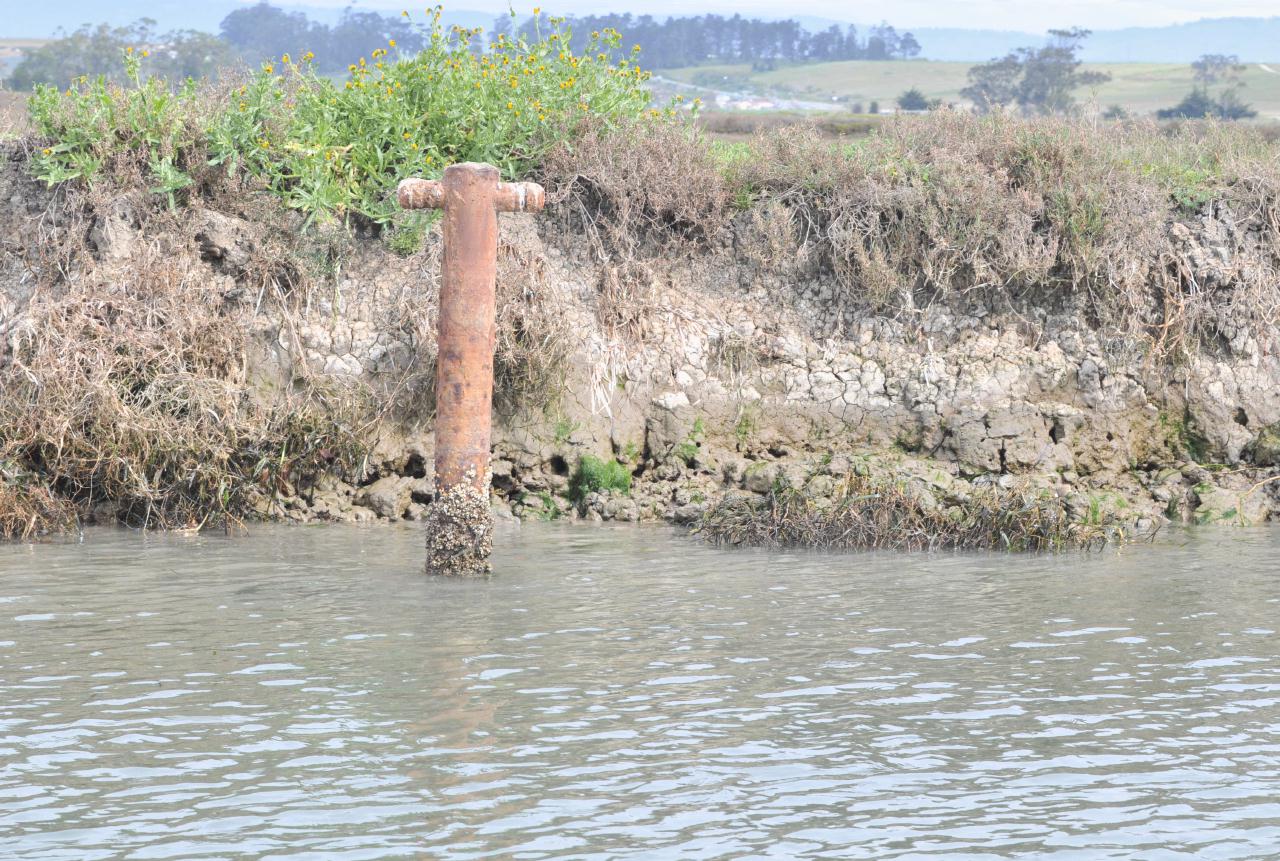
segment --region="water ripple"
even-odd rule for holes
[[[1280,660],[1274,620],[1280,598],[1273,568],[1280,537],[1266,531],[1176,536],[1162,545],[1082,558],[719,553],[658,529],[531,527],[503,537],[494,582],[458,583],[422,579],[420,539],[414,530],[265,528],[242,540],[91,532],[84,543],[0,549],[0,856],[17,860],[237,857],[304,859],[471,858],[1280,858]]]

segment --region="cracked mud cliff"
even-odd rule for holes
[[[1280,190],[1273,144],[1238,144],[1235,164],[1209,130],[1168,145],[1217,152],[1225,181],[1188,187],[1182,174],[1139,169],[1117,179],[1108,165],[1124,136],[1081,144],[1082,125],[1032,129],[944,117],[891,128],[852,156],[800,130],[753,142],[749,156],[725,161],[682,132],[638,134],[627,144],[591,136],[548,160],[537,176],[550,191],[546,214],[501,217],[494,504],[510,516],[694,523],[718,540],[854,546],[1054,546],[1174,523],[1249,525],[1280,513],[1280,387],[1276,316],[1280,303]],[[6,145],[0,170],[3,531],[21,536],[93,520],[191,529],[260,518],[354,521],[421,518],[432,495],[431,414],[439,240],[430,227],[413,253],[394,253],[368,224],[305,224],[245,180],[213,179],[175,207],[143,189],[47,187],[29,176],[29,142]]]

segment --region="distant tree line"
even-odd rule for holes
[[[1245,85],[1240,77],[1245,68],[1236,55],[1207,54],[1202,56],[1191,64],[1194,73],[1192,90],[1178,105],[1156,112],[1159,119],[1199,119],[1214,118],[1224,120],[1252,119],[1258,113],[1240,99],[1239,90]]]
[[[238,59],[253,63],[291,53],[296,57],[311,51],[316,68],[323,73],[342,73],[350,62],[394,41],[400,51],[414,53],[426,46],[430,31],[406,17],[347,9],[333,26],[313,21],[304,14],[275,7],[265,1],[233,11],[221,22],[219,36],[188,30],[156,33],[154,20],[144,19],[126,27],[85,26],[26,53],[6,83],[20,91],[42,82],[64,87],[81,75],[117,78],[123,74],[120,52],[130,46],[148,52],[147,72],[177,81],[212,76]],[[572,17],[572,48],[582,51],[594,33],[612,28],[623,33],[627,43],[643,45],[642,62],[649,68],[673,68],[710,63],[751,63],[758,71],[780,63],[906,59],[918,56],[921,49],[913,35],[883,23],[863,33],[853,26],[808,32],[795,20],[774,21],[714,15],[662,18],[649,15],[612,14]],[[1107,82],[1109,74],[1083,70],[1078,52],[1089,33],[1086,29],[1050,30],[1050,38],[1043,46],[1023,48],[969,69],[969,84],[960,92],[981,113],[1010,109],[1026,114],[1062,114],[1076,111],[1075,90]],[[1205,55],[1193,63],[1194,87],[1179,104],[1156,113],[1160,119],[1247,119],[1257,113],[1240,98],[1242,66],[1235,55]],[[541,18],[519,20],[509,15],[497,19],[489,40],[522,35],[535,39]],[[901,110],[927,110],[939,104],[913,88],[898,99]],[[1105,115],[1117,119],[1126,113],[1114,105]]]
[[[296,57],[310,50],[315,56],[315,67],[323,73],[343,72],[351,61],[386,46],[392,38],[403,51],[416,52],[426,44],[427,35],[423,27],[412,25],[407,19],[347,8],[334,26],[312,21],[302,13],[288,12],[263,2],[233,11],[221,22],[219,35],[186,30],[156,33],[154,20],[144,19],[126,27],[86,26],[26,54],[6,82],[12,89],[28,89],[40,82],[64,87],[80,76],[117,78],[124,73],[119,54],[128,46],[148,51],[147,72],[177,81],[189,78],[210,77],[238,60],[254,63],[291,53]]]
[[[220,24],[220,36],[248,61],[253,62],[290,53],[296,56],[305,51],[313,52],[315,67],[322,72],[342,71],[353,61],[379,48],[385,48],[392,39],[401,51],[415,53],[424,47],[428,36],[422,27],[401,16],[392,16],[346,8],[338,22],[331,26],[310,20],[304,13],[284,11],[263,1],[255,5],[236,10],[227,15]]]
[[[326,73],[342,72],[350,62],[394,41],[402,52],[416,52],[426,45],[428,29],[406,17],[346,8],[337,23],[328,25],[262,2],[232,11],[221,23],[218,36],[186,30],[157,34],[154,21],[147,18],[127,27],[87,26],[33,51],[18,64],[7,83],[24,90],[39,82],[65,86],[79,75],[116,77],[122,72],[118,53],[127,46],[150,49],[149,72],[178,80],[211,75],[238,58],[251,63],[291,53],[294,57],[311,51],[317,70]],[[890,60],[917,57],[922,48],[912,34],[882,23],[863,34],[855,27],[832,26],[819,32],[807,32],[796,20],[774,21],[712,15],[658,19],[650,15],[589,15],[571,19],[573,48],[580,51],[587,45],[592,32],[613,28],[623,33],[628,43],[644,45],[643,64],[651,68],[671,68],[711,62],[751,63],[758,69],[778,64],[840,60]],[[537,17],[520,22],[505,15],[498,19],[491,37],[522,34],[533,37],[539,25]]]
[[[576,51],[586,46],[592,33],[612,28],[622,33],[627,42],[643,45],[643,64],[650,68],[673,68],[698,65],[709,62],[750,63],[761,69],[771,64],[847,60],[883,60],[906,59],[918,56],[922,47],[910,32],[899,33],[886,23],[869,29],[865,36],[853,25],[844,28],[834,25],[817,32],[806,31],[796,20],[770,21],[733,16],[708,15],[685,17],[658,18],[651,15],[610,14],[568,17],[573,30],[572,44]],[[514,23],[508,15],[497,20],[491,37],[521,35],[532,38],[539,25],[537,17]]]
[[[158,34],[154,31],[155,21],[146,18],[125,27],[85,26],[25,54],[5,83],[13,89],[26,90],[42,82],[64,87],[81,75],[118,79],[125,73],[120,54],[127,46],[147,50],[150,72],[177,80],[211,76],[234,60],[233,51],[227,43],[210,34],[187,30]]]
[[[1043,46],[1021,48],[1003,57],[973,67],[968,71],[969,84],[959,93],[971,101],[980,113],[1011,109],[1027,114],[1066,114],[1076,109],[1074,90],[1084,86],[1095,86],[1110,80],[1110,74],[1092,71],[1082,71],[1078,52],[1091,31],[1078,28],[1063,30],[1050,30],[1050,40]]]

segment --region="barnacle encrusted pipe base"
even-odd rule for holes
[[[426,513],[426,572],[430,575],[458,577],[482,577],[493,573],[490,558],[493,546],[493,519],[489,497],[490,476],[487,472],[481,481],[476,481],[475,471],[469,468],[464,480],[439,491]]]

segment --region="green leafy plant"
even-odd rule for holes
[[[216,166],[257,176],[289,206],[306,213],[307,221],[358,216],[379,225],[391,225],[398,245],[408,248],[421,228],[395,204],[394,189],[407,176],[437,176],[450,163],[485,160],[511,177],[528,174],[551,147],[564,143],[587,118],[596,123],[673,117],[675,108],[655,109],[645,85],[649,77],[632,55],[617,61],[622,35],[611,29],[594,33],[580,53],[570,48],[571,30],[562,18],[539,19],[532,38],[500,36],[481,51],[480,29],[444,28],[435,9],[426,48],[415,54],[400,54],[395,39],[350,66],[346,81],[318,74],[312,53],[265,63],[244,85],[211,93],[189,81],[180,85],[143,73],[143,50],[125,49],[125,82],[81,78],[66,91],[40,86],[30,102],[35,128],[51,142],[36,158],[37,176],[51,183],[75,179],[95,182],[125,153],[147,169],[151,190],[171,197],[191,183],[193,168]]]
[[[560,416],[555,422],[553,427],[554,439],[556,443],[562,445],[568,442],[572,435],[581,427],[580,423],[574,421],[564,416]]]
[[[120,174],[135,171],[143,176],[151,192],[167,196],[171,206],[176,204],[175,193],[193,183],[189,168],[202,157],[197,150],[202,138],[201,123],[209,117],[195,82],[188,80],[174,92],[163,79],[143,76],[142,64],[147,53],[129,47],[122,52],[127,85],[121,86],[100,75],[92,80],[82,77],[64,92],[50,85],[37,86],[30,100],[30,114],[37,131],[52,141],[33,156],[34,175],[50,184],[77,179],[92,183],[102,178],[110,169],[121,181],[130,178]]]
[[[569,498],[576,503],[581,502],[590,492],[609,491],[625,494],[630,492],[632,476],[627,467],[613,459],[606,460],[590,455],[585,455],[580,459],[577,468],[570,480]]]

